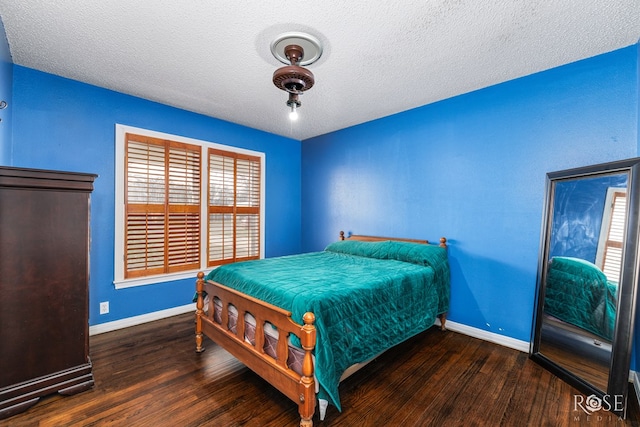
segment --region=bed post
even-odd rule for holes
[[[440,327],[441,331],[446,331],[446,327],[445,325],[446,321],[447,313],[443,313],[437,316],[440,320]]]
[[[301,418],[300,427],[312,427],[313,423],[312,418],[315,411],[316,401],[314,379],[314,369],[312,355],[312,351],[314,350],[316,341],[316,330],[314,325],[315,317],[313,313],[308,312],[303,315],[304,326],[301,329],[301,334],[300,338],[301,346],[305,352],[302,367],[302,375],[300,380],[299,395],[299,411]]]
[[[203,314],[204,301],[203,298],[204,276],[205,276],[203,272],[198,272],[197,276],[196,287],[197,296],[195,317],[196,329],[195,327],[196,349],[196,353],[201,353],[205,351],[205,349],[202,345],[203,339],[202,326],[202,322],[201,317]]]
[[[443,313],[439,315],[437,316],[439,317],[441,326],[440,327],[441,331],[446,331],[446,326],[445,326],[447,315],[447,313]],[[447,249],[447,240],[445,237],[441,237],[439,241],[440,242],[439,246],[444,248]]]
[[[345,240],[345,235],[344,231],[340,231],[339,234],[339,238],[341,241]]]

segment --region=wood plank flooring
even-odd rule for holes
[[[621,426],[638,425],[639,412],[635,395],[630,395],[631,407],[629,417],[622,421],[608,412],[599,411],[589,417],[582,411],[574,411],[574,395],[581,394],[531,361],[526,354],[450,331],[444,332],[432,328],[382,355],[340,385],[343,413],[330,406],[325,420],[314,419],[314,426]],[[52,396],[44,399],[24,413],[0,421],[0,426],[66,426],[172,426],[188,427],[207,426],[298,426],[299,418],[294,404],[208,339],[204,340],[208,351],[199,355],[195,353],[193,314],[186,314],[91,337],[91,355],[96,383],[94,388],[73,396]]]

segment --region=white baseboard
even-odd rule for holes
[[[186,305],[136,316],[96,325],[89,327],[89,336],[108,332],[133,326],[189,312],[195,312],[195,303],[191,303]],[[525,352],[529,352],[529,342],[523,341],[475,328],[449,320],[446,320],[446,329],[456,332],[501,345],[510,348]],[[440,326],[440,320],[436,319],[436,325]]]
[[[445,325],[447,330],[449,330],[467,335],[476,338],[494,343],[517,350],[528,353],[530,348],[530,344],[528,341],[524,341],[498,334],[490,332],[448,320],[447,319]],[[435,324],[440,325],[439,319],[437,319]]]
[[[89,331],[90,336],[125,328],[177,315],[189,312],[195,313],[195,303],[190,304],[154,312],[110,322],[103,323],[98,325],[90,326]]]

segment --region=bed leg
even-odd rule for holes
[[[197,296],[195,318],[195,325],[196,353],[201,353],[205,351],[205,349],[202,345],[203,339],[202,326],[202,322],[201,318],[203,314],[204,301],[202,296],[204,284],[204,273],[200,271],[197,275],[196,288]]]
[[[445,327],[446,321],[447,313],[443,313],[437,316],[440,320],[441,325],[440,327],[441,331],[446,331],[446,325]]]

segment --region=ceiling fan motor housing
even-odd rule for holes
[[[302,47],[297,45],[288,45],[285,50],[286,57],[291,61],[291,65],[284,66],[276,70],[273,75],[273,82],[276,87],[287,92],[295,94],[299,94],[311,88],[314,84],[314,76],[312,72],[298,65],[297,65],[304,56],[304,51]]]

